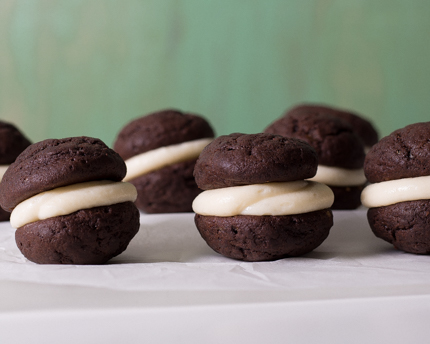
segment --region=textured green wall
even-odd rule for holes
[[[131,119],[145,113],[167,107],[174,107],[204,115],[211,121],[219,135],[237,131],[249,133],[261,131],[268,123],[280,116],[285,109],[298,102],[318,101],[353,109],[372,119],[383,135],[409,123],[430,120],[430,1],[421,0],[116,0],[0,0],[0,118],[14,122],[35,142],[44,138],[83,135],[99,137],[111,144],[120,128]]]

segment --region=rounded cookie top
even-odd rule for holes
[[[117,151],[124,160],[128,159],[133,156],[161,147],[199,139],[214,137],[214,133],[209,123],[203,118],[197,115],[188,113],[183,113],[177,110],[167,109],[144,116],[134,120],[125,126],[120,132],[114,144],[114,150]]]
[[[32,143],[12,124],[6,122],[0,121],[0,165],[8,165],[15,161],[18,155]]]
[[[194,171],[194,177],[199,188],[205,190],[244,185],[272,182],[282,182],[306,179],[314,176],[317,169],[317,156],[315,150],[305,142],[297,139],[262,133],[258,134],[245,134],[236,133],[224,136],[220,136],[216,139],[203,150],[198,159]]]
[[[39,193],[59,187],[77,183],[98,180],[122,181],[126,173],[126,167],[124,162],[118,154],[108,147],[99,139],[87,137],[73,137],[62,139],[49,139],[33,144],[20,154],[14,163],[12,163],[6,172],[0,185],[0,205],[6,210],[11,211],[17,204]]]
[[[364,166],[365,174],[370,183],[374,183],[391,180],[423,176],[430,175],[430,122],[412,124],[397,130],[380,140],[368,153],[366,157]]]
[[[357,169],[362,167],[365,155],[362,141],[353,131],[352,126],[347,122],[330,114],[315,111],[313,112],[295,112],[284,116],[274,122],[266,128],[264,132],[290,137],[298,138],[303,140],[310,144],[316,151],[318,155],[319,164],[349,169]]]
[[[344,120],[348,122],[353,128],[356,134],[360,137],[363,142],[365,146],[371,147],[378,142],[378,132],[370,121],[355,113],[348,111],[340,109],[318,104],[301,104],[290,109],[287,113],[288,114],[303,112],[312,112],[327,113]]]

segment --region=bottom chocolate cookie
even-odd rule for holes
[[[213,250],[227,257],[245,261],[263,261],[274,260],[294,256],[299,256],[309,252],[316,248],[326,239],[333,224],[332,212],[328,209],[303,214],[282,216],[262,216],[242,215],[230,217],[204,216],[196,214],[195,223],[202,237]]]
[[[139,230],[139,219],[140,215],[135,205],[131,201],[112,205],[81,210],[69,215],[55,217],[27,224],[17,229],[15,236],[17,245],[25,257],[31,261],[41,264],[102,264],[125,250],[131,240]]]
[[[378,237],[392,244],[398,249],[411,253],[420,254],[430,254],[430,200],[420,200],[416,201],[403,202],[384,207],[370,208],[367,214],[369,224],[374,234]]]
[[[194,199],[201,191],[196,184],[193,175],[193,171],[196,160],[183,162],[177,163],[143,175],[129,181],[136,187],[138,193],[138,197],[135,203],[138,208],[144,212],[149,213],[165,213],[188,212],[192,212],[192,203]]]
[[[358,208],[361,204],[361,198],[360,200],[362,190],[364,189],[365,185],[361,185],[359,186],[353,186],[343,187],[329,186],[333,192],[335,197],[334,202],[331,209],[336,210],[349,210]]]

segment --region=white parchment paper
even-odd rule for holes
[[[312,252],[301,257],[284,259],[271,262],[242,262],[223,257],[210,249],[203,240],[195,227],[192,214],[170,214],[142,215],[140,231],[123,254],[111,260],[108,264],[99,266],[49,265],[37,265],[25,259],[16,247],[14,239],[14,231],[7,222],[0,224],[0,281],[27,282],[49,285],[60,285],[105,288],[113,290],[144,291],[210,291],[219,290],[242,291],[287,291],[303,295],[309,292],[309,297],[331,290],[342,295],[342,290],[351,290],[350,296],[354,296],[354,290],[360,295],[359,289],[374,288],[376,294],[384,295],[390,290],[399,292],[406,287],[416,292],[423,286],[430,288],[430,257],[410,254],[396,250],[389,244],[375,237],[369,228],[364,210],[334,212],[335,223],[326,241]]]
[[[124,253],[102,266],[38,265],[26,260],[15,245],[14,231],[7,222],[0,225],[0,342],[24,343],[41,337],[44,343],[94,343],[102,339],[108,342],[124,337],[132,342],[141,342],[150,335],[151,342],[201,343],[238,342],[246,339],[249,343],[271,342],[320,343],[358,343],[383,342],[388,339],[393,343],[409,340],[422,341],[430,335],[426,319],[430,318],[430,257],[404,253],[374,236],[367,223],[366,210],[334,211],[335,223],[326,241],[312,252],[301,257],[254,263],[236,261],[221,256],[210,249],[200,236],[194,225],[193,214],[174,214],[142,215],[140,231]]]

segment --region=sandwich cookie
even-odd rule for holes
[[[363,167],[365,154],[363,144],[348,122],[329,113],[308,109],[310,111],[294,111],[285,115],[268,126],[263,132],[301,139],[307,142],[316,150],[318,157],[318,170],[315,176],[311,180],[326,184],[331,188],[336,198],[331,209],[356,209],[360,204],[360,194],[366,183]]]
[[[305,180],[314,176],[317,168],[317,156],[315,150],[308,144],[300,140],[269,134],[255,134],[249,135],[236,133],[217,138],[203,150],[198,159],[194,171],[194,175],[198,186],[204,190],[193,202],[193,209],[195,213],[195,223],[202,237],[213,250],[229,258],[247,261],[264,261],[302,255],[318,247],[326,238],[333,223],[330,207],[333,202],[333,193],[327,186],[319,183]]]
[[[193,171],[196,160],[203,148],[213,140],[214,133],[208,122],[200,116],[173,110],[163,110],[137,119],[131,122],[121,130],[114,144],[114,148],[126,162],[127,168],[127,175],[124,179],[134,185],[138,191],[137,206],[142,212],[153,213],[192,212],[191,204],[193,200],[200,192],[194,180]]]
[[[392,244],[398,249],[415,254],[430,254],[430,122],[410,124],[404,128],[395,131],[386,137],[382,138],[367,154],[364,166],[366,176],[370,183],[362,192],[362,204],[369,208],[367,215],[370,227],[376,236]]]
[[[6,210],[11,212],[11,225],[17,229],[15,235],[17,246],[26,258],[36,263],[45,264],[101,264],[124,251],[131,240],[139,230],[139,212],[133,202],[138,194],[132,184],[121,182],[126,173],[125,163],[117,153],[110,149],[100,140],[87,137],[73,137],[62,139],[49,139],[33,144],[23,151],[7,170],[0,185],[0,205]]]

